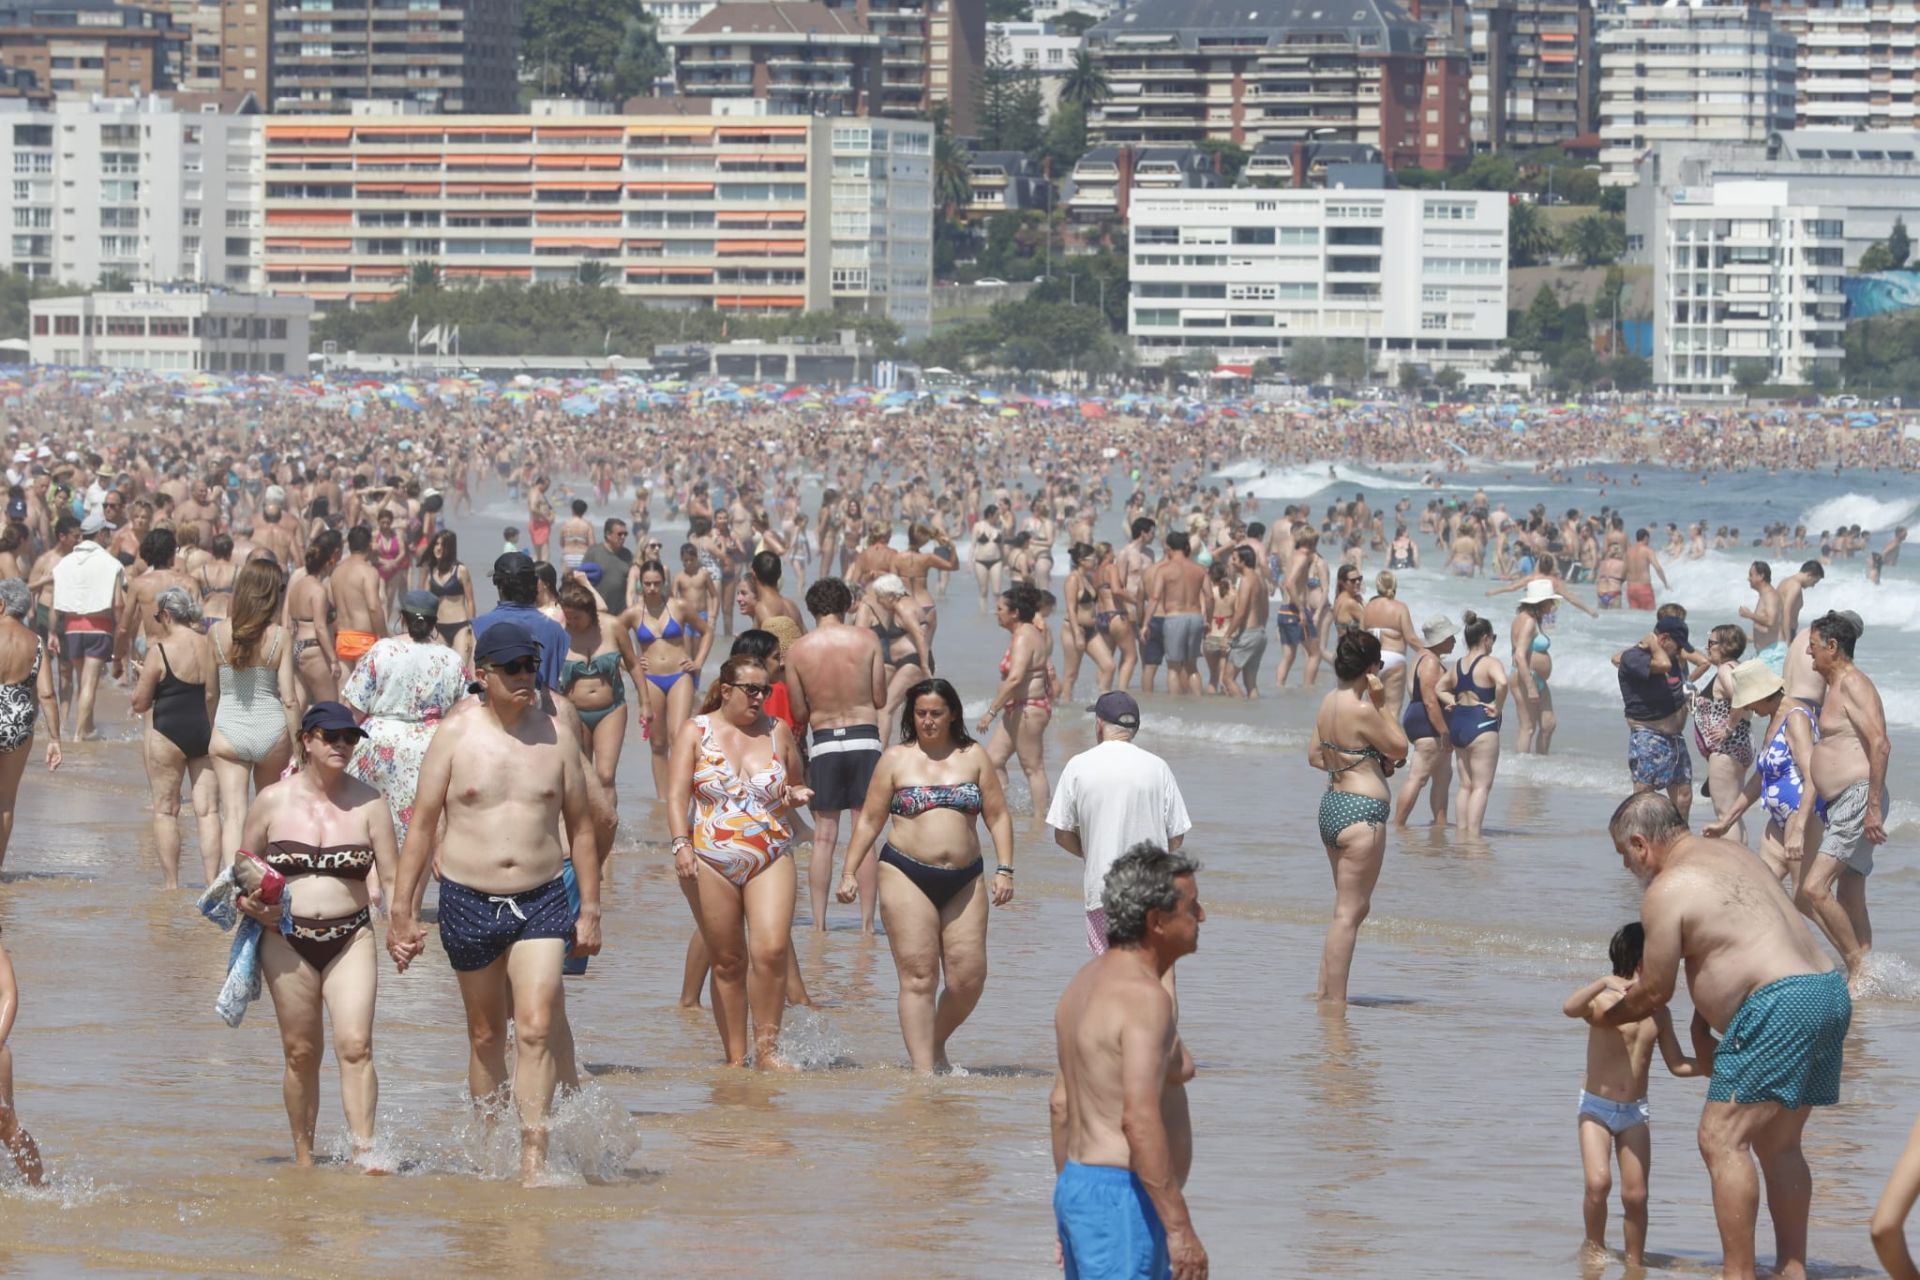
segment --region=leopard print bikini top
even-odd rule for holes
[[[348,844],[321,847],[296,841],[277,840],[268,844],[265,854],[267,865],[289,877],[301,875],[321,875],[350,880],[367,878],[374,867],[374,854],[371,846]]]

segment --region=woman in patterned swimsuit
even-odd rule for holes
[[[762,1070],[776,1066],[775,1053],[784,1011],[796,882],[785,812],[812,799],[811,788],[789,785],[788,778],[804,777],[804,765],[790,731],[762,710],[772,682],[760,659],[738,655],[727,660],[699,713],[678,728],[673,741],[668,813],[676,871],[711,960],[713,1008],[728,1066],[745,1066],[748,1058],[748,1011],[753,1011],[753,1060]]]
[[[1337,900],[1323,949],[1317,997],[1322,1002],[1344,1005],[1358,930],[1369,912],[1371,895],[1381,870],[1389,809],[1386,776],[1405,762],[1409,743],[1398,721],[1386,712],[1384,687],[1378,675],[1382,664],[1380,640],[1366,631],[1350,631],[1341,636],[1333,662],[1340,686],[1326,695],[1318,714],[1308,763],[1329,773],[1329,785],[1320,803],[1319,826],[1333,874]]]
[[[287,879],[280,904],[242,897],[238,906],[266,926],[260,962],[276,1011],[286,1063],[284,1090],[297,1167],[311,1167],[319,1101],[319,1067],[323,1052],[323,1013],[332,1020],[342,1099],[357,1162],[375,1173],[372,1150],[379,1087],[370,1052],[379,954],[368,915],[377,892],[369,876],[378,870],[378,897],[390,894],[397,860],[391,815],[381,792],[347,773],[362,732],[349,709],[337,702],[319,702],[300,721],[298,740],[304,766],[290,777],[261,790],[246,814],[242,842]]]
[[[19,578],[0,579],[0,672],[11,672],[18,678],[0,681],[0,862],[4,862],[12,831],[19,784],[27,769],[38,710],[45,708],[50,734],[46,755],[48,769],[57,768],[62,759],[59,743],[59,707],[50,664],[45,661],[45,642],[25,623],[32,610],[32,595]]]

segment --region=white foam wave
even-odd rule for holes
[[[1233,480],[1245,494],[1264,500],[1299,501],[1331,489],[1360,491],[1419,491],[1431,488],[1424,481],[1427,470],[1414,468],[1402,473],[1365,469],[1336,462],[1275,467],[1258,461],[1241,461],[1218,471],[1218,478]],[[1544,491],[1552,486],[1543,485],[1451,483],[1445,491],[1477,489],[1492,493],[1514,493]]]
[[[1850,492],[1815,504],[1800,517],[1798,521],[1812,533],[1857,525],[1868,531],[1885,531],[1907,522],[1920,507],[1920,499],[1902,498],[1877,498]]]

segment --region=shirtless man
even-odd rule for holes
[[[1196,696],[1202,691],[1197,669],[1206,628],[1203,595],[1209,573],[1191,559],[1189,534],[1175,529],[1165,537],[1166,558],[1150,587],[1147,609],[1148,620],[1160,619],[1163,623],[1165,654],[1169,670],[1169,691],[1177,695]]]
[[[149,566],[149,571],[129,581],[115,635],[112,675],[119,680],[125,673],[126,660],[131,649],[137,660],[143,659],[149,642],[158,637],[155,602],[162,591],[175,586],[185,589],[198,604],[201,600],[200,582],[176,567],[176,542],[174,533],[168,529],[152,529],[142,539],[139,550],[140,559]]]
[[[1281,584],[1285,602],[1279,613],[1277,624],[1284,650],[1275,683],[1283,689],[1297,652],[1304,647],[1307,659],[1302,685],[1309,688],[1315,683],[1321,661],[1316,595],[1318,534],[1304,524],[1294,532],[1293,557]]]
[[[1149,637],[1145,629],[1144,608],[1147,586],[1146,578],[1155,563],[1150,543],[1157,524],[1151,519],[1143,516],[1134,519],[1130,527],[1132,539],[1114,556],[1123,578],[1122,587],[1129,601],[1136,635],[1140,637],[1142,663]],[[1153,664],[1156,668],[1161,658],[1158,638],[1153,641]],[[1143,675],[1143,688],[1150,688],[1150,677]]]
[[[1269,586],[1255,547],[1243,544],[1234,548],[1233,572],[1235,577],[1231,607],[1229,661],[1231,672],[1229,683],[1248,699],[1258,699],[1257,681],[1259,666],[1268,645],[1264,630],[1269,612]]]
[[[1805,868],[1796,896],[1798,904],[1822,929],[1844,960],[1851,989],[1857,993],[1873,938],[1864,889],[1873,867],[1873,847],[1886,842],[1885,820],[1890,806],[1885,785],[1891,749],[1881,699],[1874,684],[1852,661],[1861,629],[1853,616],[1830,613],[1810,624],[1809,652],[1812,665],[1828,689],[1819,713],[1819,730],[1811,756],[1811,779],[1823,805],[1825,829],[1817,854]]]
[[[1880,552],[1882,567],[1889,568],[1896,564],[1903,544],[1907,537],[1908,529],[1904,526],[1897,526],[1894,532]]]
[[[268,552],[285,569],[291,569],[304,561],[304,532],[299,521],[285,511],[286,492],[278,484],[266,488],[261,512],[250,533],[252,543]]]
[[[345,556],[331,573],[331,592],[337,613],[335,635],[336,654],[342,665],[343,672],[350,673],[373,643],[387,634],[386,615],[380,576],[371,559],[373,532],[364,525],[356,525],[348,530]],[[353,657],[348,656],[353,649],[359,650]]]
[[[681,571],[673,576],[671,588],[672,594],[685,608],[694,612],[703,623],[707,622],[718,597],[719,580],[702,562],[698,548],[690,542],[680,546]],[[637,598],[639,594],[638,569],[636,565],[635,577],[630,580],[629,599]]]
[[[1778,639],[1784,641],[1796,634],[1804,602],[1804,592],[1824,579],[1824,568],[1817,559],[1804,562],[1799,571],[1785,578],[1777,587],[1781,610],[1781,620],[1778,630]],[[1782,668],[1769,660],[1778,672]]]
[[[54,539],[48,550],[41,554],[29,573],[27,584],[35,599],[32,627],[39,636],[52,642],[52,650],[58,663],[60,697],[63,703],[71,704],[73,697],[73,666],[67,661],[61,635],[51,630],[54,606],[54,570],[62,559],[74,550],[80,539],[80,521],[70,515],[61,515],[53,524]]]
[[[1755,657],[1767,662],[1777,673],[1783,673],[1787,644],[1792,634],[1790,623],[1783,626],[1781,610],[1781,592],[1773,586],[1771,566],[1765,560],[1754,560],[1749,569],[1748,584],[1757,594],[1753,607],[1740,607],[1739,615],[1750,622]]]
[[[541,708],[536,686],[541,648],[519,623],[502,620],[478,638],[474,661],[485,686],[485,706],[443,721],[421,765],[414,820],[399,862],[387,946],[401,972],[425,950],[425,933],[418,917],[429,862],[442,874],[438,929],[461,989],[470,1039],[469,1086],[475,1104],[484,1108],[504,1100],[508,1020],[513,1021],[516,1055],[511,1094],[520,1121],[522,1177],[532,1183],[545,1171],[548,1117],[557,1081],[555,1044],[566,1018],[561,964],[568,955],[589,956],[600,951],[600,867],[583,760],[577,737]],[[580,900],[578,912],[570,905],[563,864],[572,857]],[[447,819],[444,840],[437,837],[442,815]]]
[[[1205,913],[1197,898],[1196,864],[1186,857],[1143,842],[1119,857],[1107,874],[1102,895],[1108,946],[1071,980],[1055,1012],[1058,1070],[1050,1099],[1057,1247],[1066,1280],[1124,1277],[1206,1280],[1209,1262],[1191,1221],[1183,1190],[1191,1166],[1192,1132],[1185,1087],[1194,1074],[1193,1062],[1177,1031],[1177,1002],[1162,981],[1179,958],[1194,953]]]
[[[1760,1207],[1756,1155],[1776,1235],[1776,1275],[1804,1280],[1812,1181],[1800,1143],[1812,1107],[1837,1104],[1851,1004],[1843,975],[1834,970],[1765,864],[1738,842],[1690,836],[1681,813],[1659,793],[1640,793],[1621,803],[1611,820],[1610,835],[1626,866],[1645,886],[1642,910],[1645,944],[1639,979],[1599,1017],[1600,1024],[1618,1026],[1644,1019],[1671,1001],[1684,959],[1692,1004],[1694,1058],[1712,1065],[1712,1080],[1698,1130],[1698,1143],[1709,1173],[1728,1280],[1755,1280],[1754,1229]]]
[[[1651,575],[1658,574],[1662,588],[1671,588],[1657,555],[1650,544],[1650,532],[1645,527],[1636,530],[1634,543],[1626,549],[1624,557],[1624,575],[1626,606],[1631,609],[1651,611],[1656,608],[1656,600],[1651,583]]]
[[[768,550],[755,555],[751,563],[751,576],[743,582],[739,594],[743,607],[750,598],[752,607],[741,610],[751,619],[753,627],[764,629],[766,621],[775,617],[786,617],[804,632],[805,624],[798,603],[780,593],[779,587],[782,574],[782,564],[779,556]]]
[[[806,605],[815,618],[815,630],[795,642],[787,655],[785,676],[793,722],[810,729],[809,778],[815,835],[808,865],[808,884],[815,931],[825,931],[827,900],[833,890],[832,865],[842,811],[860,811],[884,742],[879,720],[887,695],[888,679],[880,643],[871,629],[849,625],[843,620],[853,603],[848,586],[839,578],[823,577],[807,588]],[[877,896],[877,859],[868,859],[859,870],[863,932],[872,933]]]
[[[208,541],[221,530],[220,510],[213,497],[218,481],[216,477],[202,479],[196,482],[187,498],[179,502],[176,507],[176,520],[180,523],[196,523],[202,530],[204,539]]]

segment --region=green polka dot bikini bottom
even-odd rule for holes
[[[1330,848],[1337,845],[1340,835],[1350,826],[1363,823],[1375,827],[1384,827],[1390,812],[1387,801],[1373,797],[1330,789],[1323,794],[1318,813],[1319,830],[1324,844]]]

